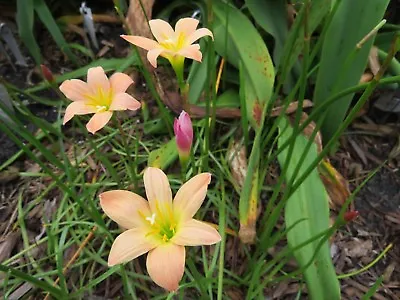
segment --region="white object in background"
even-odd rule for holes
[[[86,2],[81,2],[80,12],[83,17],[84,28],[89,35],[91,41],[93,46],[97,49],[99,49],[99,47],[95,31],[93,19],[92,12],[90,8],[86,6]]]
[[[6,23],[0,23],[0,36],[7,45],[14,57],[15,57],[16,61],[15,63],[18,65],[26,67],[28,66],[23,56],[22,55],[17,43],[13,35],[11,30],[7,25]],[[4,46],[3,49],[0,49],[1,50],[5,49],[4,48]]]

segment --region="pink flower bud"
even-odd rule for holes
[[[174,124],[174,132],[176,137],[176,141],[179,153],[182,157],[182,155],[188,157],[190,153],[191,148],[193,139],[193,129],[191,120],[189,114],[184,111],[182,111],[178,119],[175,119]]]
[[[346,222],[350,222],[354,220],[359,216],[359,212],[355,210],[353,211],[351,211],[345,212],[343,217],[345,221]]]
[[[46,65],[42,64],[41,65],[40,64],[41,68],[41,69],[44,79],[52,83],[55,80],[53,75],[49,68]]]

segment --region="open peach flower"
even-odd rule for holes
[[[168,59],[173,65],[176,58],[189,58],[201,62],[202,58],[202,55],[199,44],[192,44],[200,38],[205,36],[209,36],[213,38],[213,34],[209,29],[205,28],[196,29],[199,23],[199,21],[193,18],[182,18],[175,24],[175,32],[170,24],[163,20],[159,19],[150,20],[149,23],[152,33],[157,41],[139,36],[121,35],[122,38],[135,45],[148,50],[147,57],[152,66],[157,67],[157,59],[160,55]]]
[[[172,202],[172,194],[167,177],[161,169],[149,167],[144,171],[144,183],[148,201],[136,194],[128,191],[120,190],[109,191],[100,194],[100,204],[105,213],[122,227],[127,229],[115,239],[108,257],[108,265],[112,266],[127,262],[147,252],[147,269],[150,276],[156,284],[170,291],[176,291],[184,272],[185,258],[185,246],[210,245],[218,242],[222,239],[219,234],[212,226],[192,218],[200,207],[206,195],[208,185],[211,179],[211,173],[202,173],[192,178],[181,187]]]
[[[86,126],[89,132],[94,133],[104,127],[112,117],[113,111],[124,110],[136,110],[140,108],[140,102],[125,92],[134,81],[127,75],[123,73],[115,73],[108,79],[102,67],[94,67],[88,69],[87,76],[87,83],[81,80],[73,79],[64,81],[59,87],[62,93],[68,98],[73,101],[66,109],[63,122],[64,125],[75,115],[81,115],[95,113]]]

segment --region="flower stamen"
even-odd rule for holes
[[[145,219],[150,222],[151,225],[154,225],[155,224],[155,220],[156,214],[154,213],[150,216],[152,217],[146,217]]]
[[[96,105],[96,111],[97,113],[107,111],[107,106]]]

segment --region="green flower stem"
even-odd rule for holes
[[[183,105],[183,109],[189,113],[190,113],[189,105],[188,100],[188,95],[189,87],[187,83],[185,82],[184,77],[184,61],[185,57],[181,56],[176,56],[169,59],[169,60],[172,66],[177,77],[177,79],[179,87],[183,102],[182,105]]]
[[[190,155],[181,155],[179,152],[179,158],[181,166],[181,178],[183,183],[186,182],[186,173],[188,168]]]

